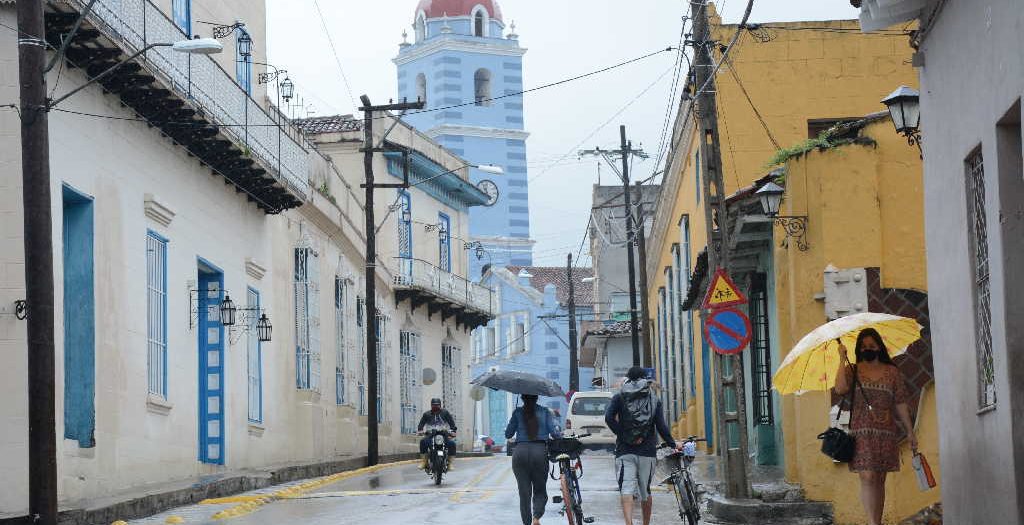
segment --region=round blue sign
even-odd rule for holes
[[[733,309],[722,309],[714,312],[705,322],[704,331],[705,338],[713,349],[720,354],[736,354],[741,352],[750,342],[752,330],[749,318],[739,310]]]

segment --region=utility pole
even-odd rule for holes
[[[702,160],[701,171],[708,243],[709,275],[717,268],[729,269],[727,212],[724,183],[722,173],[715,82],[711,77],[715,67],[711,51],[715,44],[712,39],[705,2],[691,2],[695,56],[693,67],[697,91],[694,102],[697,106],[696,116]],[[718,418],[718,448],[725,462],[726,498],[750,498],[751,492],[747,461],[748,440],[746,418],[743,366],[740,354],[726,356],[715,353],[717,414]],[[738,443],[731,443],[730,435],[738,436]],[[727,405],[727,400],[733,401],[735,406]],[[725,395],[732,389],[733,396]]]
[[[636,221],[637,227],[636,237],[637,241],[637,252],[639,259],[639,284],[641,301],[642,327],[643,366],[649,368],[653,366],[653,362],[651,330],[651,318],[648,303],[648,285],[647,262],[645,235],[645,225],[643,193],[642,183],[638,181],[634,184],[638,193],[637,212],[638,220]]]
[[[377,337],[378,323],[375,291],[376,265],[376,227],[374,209],[374,188],[405,188],[409,187],[408,176],[408,156],[405,160],[405,179],[403,184],[375,184],[373,168],[374,153],[387,150],[374,144],[373,121],[375,112],[394,111],[405,111],[409,109],[422,109],[424,105],[423,101],[373,106],[366,94],[360,97],[363,106],[359,110],[364,112],[364,148],[363,146],[365,181],[361,186],[365,189],[365,202],[364,207],[366,236],[365,277],[365,308],[367,373],[368,395],[368,414],[367,465],[372,466],[379,462],[378,421],[379,417],[377,403],[379,399]]]
[[[634,249],[634,227],[631,200],[631,189],[629,175],[629,162],[632,145],[626,138],[626,130],[624,125],[620,125],[620,147],[622,151],[622,175],[626,225],[628,275],[630,296],[630,321],[632,352],[632,365],[637,367],[641,365],[636,289],[636,275]]]
[[[569,387],[572,392],[579,391],[578,342],[575,304],[572,253],[569,253],[567,258],[568,302],[569,343],[570,349],[569,361],[570,371]]]
[[[25,280],[26,284],[29,418],[29,510],[31,521],[41,525],[56,525],[58,519],[55,405],[54,286],[53,268],[47,100],[45,78],[46,48],[42,2],[20,0],[16,5],[17,14],[19,69],[24,221]]]

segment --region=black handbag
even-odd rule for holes
[[[855,453],[855,437],[837,427],[831,427],[818,435],[817,438],[822,441],[821,448],[822,453],[834,460],[838,462],[851,462]],[[860,387],[862,395],[867,401],[867,397],[864,393],[863,388],[858,381],[856,366],[854,366],[854,385],[850,391],[850,395],[848,399],[850,409],[851,423],[852,421],[854,399],[856,388]],[[842,411],[841,408],[837,413],[835,421],[838,422]]]

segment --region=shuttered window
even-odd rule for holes
[[[334,290],[335,358],[335,368],[336,404],[342,405],[347,402],[346,389],[346,377],[347,321],[346,317],[347,313],[346,302],[347,282],[342,278],[336,276]]]
[[[147,340],[148,354],[147,359],[148,393],[167,399],[167,393],[167,240],[150,231],[146,240],[147,282]]]
[[[420,354],[421,348],[421,339],[419,334],[403,330],[400,334],[400,396],[401,418],[401,433],[406,434],[416,434],[419,412],[419,401],[422,396],[421,392],[420,379],[422,372],[422,367]]]
[[[295,274],[294,287],[296,335],[296,388],[319,391],[321,370],[319,298],[319,285],[318,254],[311,248],[305,247],[295,249]]]
[[[246,320],[248,329],[246,334],[247,344],[247,369],[248,417],[249,421],[258,423],[263,421],[262,391],[262,344],[259,340],[257,329],[258,315],[248,314]],[[247,294],[247,306],[251,312],[260,312],[260,293],[256,290],[248,287]]]
[[[461,368],[461,350],[457,347],[449,345],[442,345],[442,374],[443,406],[452,414],[456,421],[456,425],[460,421],[461,409],[461,383],[462,379]]]

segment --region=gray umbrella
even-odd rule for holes
[[[524,394],[551,397],[558,397],[566,395],[561,387],[552,380],[533,374],[523,372],[500,370],[485,373],[473,380],[472,384],[516,394]]]

